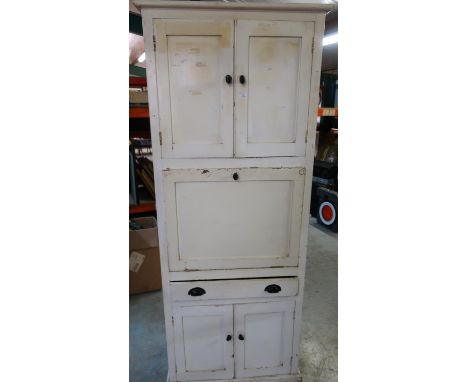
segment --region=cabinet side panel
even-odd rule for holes
[[[168,367],[168,379],[171,381],[176,381],[174,340],[172,322],[172,308],[169,284],[166,230],[165,213],[165,206],[162,177],[161,159],[161,147],[159,143],[159,132],[160,134],[158,95],[156,65],[156,59],[153,42],[154,23],[153,10],[149,9],[142,9],[142,15],[144,39],[147,67],[146,72],[147,76],[148,96],[153,157],[154,173],[154,180],[156,192],[156,208],[158,212],[157,218],[161,268],[162,287],[164,306]]]
[[[314,159],[315,139],[308,139],[306,150],[306,170],[304,192],[304,201],[302,215],[302,227],[300,243],[299,274],[299,294],[297,300],[294,327],[294,336],[292,366],[291,373],[297,373],[300,350],[300,330],[301,326],[305,276],[308,239],[308,233],[310,213],[310,207]],[[319,99],[320,78],[321,74],[322,44],[325,22],[325,15],[317,14],[317,20],[315,23],[314,41],[313,45],[314,47],[312,61],[310,91],[308,113],[308,137],[315,137],[317,122],[317,111]]]

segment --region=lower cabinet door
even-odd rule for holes
[[[234,375],[233,340],[233,305],[222,305],[220,306],[206,306],[174,307],[174,332],[176,363],[177,381],[188,381],[220,379],[232,379]]]
[[[235,378],[262,376],[266,375],[287,374],[291,372],[291,364],[293,333],[293,315],[295,307],[295,300],[288,301],[248,304],[238,304],[234,306],[235,334]]]

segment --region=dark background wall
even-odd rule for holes
[[[327,46],[323,47],[322,71],[338,70],[338,44],[332,44]],[[334,33],[338,32],[338,11],[327,14],[325,28],[325,36]]]

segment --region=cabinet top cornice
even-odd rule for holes
[[[271,1],[259,0],[222,0],[200,1],[159,0],[134,0],[133,2],[137,7],[144,8],[163,8],[192,9],[203,9],[248,10],[267,10],[300,11],[320,11],[325,12],[337,9],[337,1],[331,0],[275,0]]]

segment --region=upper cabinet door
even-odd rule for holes
[[[235,127],[236,131],[235,152],[237,157],[298,156],[305,156],[305,143],[307,127],[312,55],[312,45],[314,30],[314,22],[262,21],[238,20],[236,26],[235,68],[236,73],[235,94]]]
[[[162,156],[166,158],[229,157],[233,155],[233,21],[161,20],[154,20],[156,43],[156,63],[160,130],[162,134]]]

